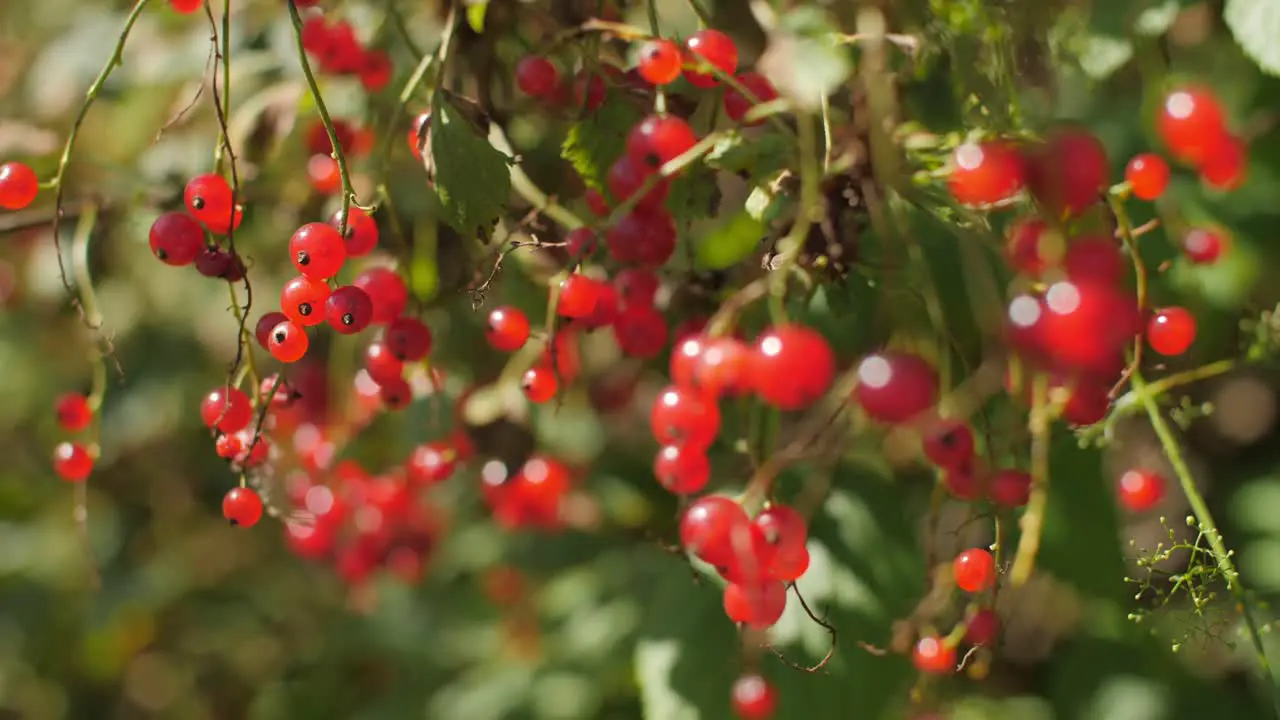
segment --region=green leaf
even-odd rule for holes
[[[1085,39],[1079,60],[1082,69],[1087,76],[1095,80],[1103,80],[1115,73],[1132,59],[1134,52],[1133,43],[1127,39],[1104,35],[1093,35]]]
[[[1227,0],[1223,15],[1224,20],[1242,51],[1254,61],[1265,73],[1280,77],[1280,4],[1272,0]]]
[[[773,175],[787,165],[791,155],[790,143],[787,136],[774,132],[748,138],[738,131],[727,135],[712,148],[705,161],[709,165],[728,172],[736,173],[745,171],[753,178],[762,179]]]
[[[715,214],[720,195],[719,189],[714,173],[705,167],[690,167],[671,180],[666,205],[667,210],[677,222],[684,222],[704,219]]]
[[[482,34],[484,31],[485,21],[488,4],[488,0],[480,0],[482,1],[469,3],[466,8],[466,18],[469,26],[478,34]]]
[[[607,98],[603,106],[596,112],[571,126],[561,146],[561,156],[571,163],[587,185],[599,191],[605,191],[604,179],[610,165],[621,156],[625,149],[626,138],[629,131],[641,117],[640,113],[629,103],[616,98]]]
[[[739,263],[760,247],[760,243],[767,233],[767,226],[744,209],[733,215],[699,240],[694,251],[694,264],[700,270],[720,270],[729,268]]]
[[[440,200],[443,219],[461,233],[472,233],[495,220],[507,204],[510,192],[509,158],[497,150],[470,125],[448,100],[439,99],[431,118],[431,154],[434,165],[435,190]]]

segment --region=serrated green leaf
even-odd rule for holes
[[[761,179],[771,176],[784,167],[790,159],[791,151],[789,140],[785,136],[772,132],[764,135],[747,138],[741,133],[732,133],[716,144],[706,158],[706,163],[711,166],[729,172],[747,172],[752,178]]]
[[[767,231],[766,225],[754,217],[744,209],[735,214],[698,240],[694,252],[694,264],[700,270],[720,270],[729,268],[742,261],[758,248]]]
[[[640,118],[640,113],[629,103],[620,101],[616,98],[608,98],[599,110],[571,126],[562,144],[561,156],[571,164],[588,186],[600,191],[605,190],[604,179],[610,165],[624,153],[627,134]]]
[[[488,6],[488,0],[480,0],[482,1],[469,3],[466,8],[466,18],[469,26],[478,34],[484,33],[485,20]]]
[[[1280,77],[1280,4],[1272,0],[1227,0],[1223,14],[1224,20],[1242,51],[1253,60],[1265,73]]]
[[[509,158],[497,150],[470,125],[449,101],[441,99],[436,103],[431,120],[431,156],[433,160],[435,189],[440,201],[443,220],[462,233],[474,233],[476,229],[494,221],[507,204],[510,192]]]
[[[691,167],[670,181],[668,196],[666,207],[671,216],[678,222],[698,220],[714,215],[720,194],[714,173],[703,167]]]

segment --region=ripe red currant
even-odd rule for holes
[[[982,608],[972,613],[966,624],[965,641],[974,646],[990,646],[994,644],[999,634],[1000,628],[1000,621],[995,611],[989,608]]]
[[[543,98],[550,96],[560,83],[559,71],[548,59],[538,56],[526,56],[517,63],[515,70],[516,83],[521,92],[532,97]]]
[[[950,646],[941,638],[934,636],[921,637],[913,650],[913,662],[917,669],[927,674],[949,674],[955,672],[956,660],[956,653],[954,647]]]
[[[1023,188],[1025,180],[1024,162],[1018,151],[1008,143],[1003,141],[967,142],[956,148],[952,161],[953,168],[948,181],[949,189],[957,201],[969,205],[986,205],[996,203],[1011,197]]]
[[[629,155],[623,155],[611,165],[606,175],[605,184],[614,201],[620,203],[625,202],[637,193],[642,191],[655,173],[655,169],[644,165],[642,161],[633,158]],[[660,208],[667,198],[669,191],[669,185],[665,180],[659,179],[637,200],[636,209],[654,210]],[[608,231],[610,236],[617,231],[618,224]],[[609,247],[613,250],[612,237]],[[619,222],[629,217],[624,216]]]
[[[554,369],[548,365],[537,364],[526,371],[522,379],[522,388],[525,395],[531,402],[538,404],[547,402],[554,398],[558,390],[559,382]]]
[[[169,0],[170,6],[177,12],[181,14],[190,14],[196,12],[203,4],[203,0]]]
[[[1214,92],[1204,86],[1185,86],[1171,91],[1163,98],[1157,115],[1156,130],[1173,156],[1184,162],[1197,165],[1203,162],[1219,143],[1226,132],[1223,110]]]
[[[459,460],[458,453],[447,443],[440,441],[432,441],[416,447],[410,456],[406,466],[410,479],[420,484],[429,485],[440,483],[451,477]]]
[[[206,427],[228,434],[235,433],[248,427],[252,419],[252,404],[247,394],[237,388],[221,386],[210,391],[202,401],[200,409],[201,418]]]
[[[1206,228],[1191,228],[1182,237],[1182,249],[1188,260],[1194,264],[1206,265],[1216,263],[1226,249],[1226,242],[1222,234],[1215,230]]]
[[[610,254],[620,263],[641,265],[652,268],[661,267],[670,259],[675,250],[676,232],[674,221],[671,215],[660,208],[648,210],[642,205],[622,217],[607,231],[606,240]]]
[[[681,444],[704,449],[710,446],[720,429],[720,413],[717,405],[707,400],[698,392],[673,386],[669,386],[659,393],[652,407],[650,421],[653,434],[658,442],[664,444]]]
[[[756,515],[753,522],[762,532],[766,542],[773,547],[776,553],[794,553],[803,548],[807,540],[807,527],[803,516],[792,507],[780,504],[773,504]]]
[[[1234,190],[1245,182],[1247,171],[1247,148],[1242,138],[1226,135],[1220,141],[1206,156],[1200,164],[1200,175],[1205,184],[1214,189],[1221,191]]]
[[[314,222],[303,225],[292,236],[289,243],[289,250],[292,262],[301,275],[317,280],[326,280],[335,276],[341,269],[346,260],[346,246],[342,237],[335,228],[327,224]]]
[[[704,63],[713,67],[726,74],[731,75],[736,71],[738,64],[738,52],[735,42],[727,35],[714,29],[703,29],[690,36],[684,43],[689,62],[684,72],[686,78],[693,86],[701,88],[710,88],[719,83],[718,78],[712,73],[699,71]]]
[[[324,281],[300,275],[287,282],[282,290],[280,302],[282,312],[293,322],[304,327],[313,326],[325,321],[325,304],[332,291]]]
[[[164,263],[174,266],[183,266],[191,264],[205,247],[204,231],[196,220],[183,212],[171,212],[162,215],[154,221],[149,232],[149,244],[154,255]]]
[[[362,53],[358,73],[360,81],[366,92],[373,93],[379,92],[389,83],[392,78],[394,68],[391,60],[386,51],[379,49],[375,49]]]
[[[1112,285],[1088,281],[1067,280],[1051,284],[1044,295],[1045,312],[1040,324],[1039,344],[1051,361],[1061,368],[1104,376],[1111,370],[1121,350],[1140,331],[1142,319],[1134,297]]]
[[[390,378],[386,383],[380,384],[378,394],[383,404],[387,409],[395,411],[404,409],[412,402],[413,396],[412,388],[403,377]]]
[[[1147,201],[1154,201],[1163,195],[1169,183],[1170,177],[1170,169],[1167,162],[1159,155],[1152,153],[1144,153],[1135,156],[1130,160],[1126,168],[1126,179],[1130,186],[1135,197]]]
[[[556,306],[557,312],[560,316],[570,318],[582,318],[591,314],[600,298],[600,282],[590,277],[578,273],[574,273],[569,275],[561,281],[559,297]]]
[[[286,363],[291,363],[301,359],[305,355],[309,345],[309,339],[304,328],[290,320],[284,319],[272,328],[269,332],[267,346],[267,350],[276,360]]]
[[[665,319],[657,309],[650,305],[633,305],[621,309],[614,318],[613,331],[619,347],[625,356],[641,359],[647,359],[655,357],[663,351],[668,338],[668,327]]]
[[[1132,469],[1124,473],[1119,480],[1117,490],[1120,503],[1131,512],[1142,512],[1150,510],[1158,505],[1163,498],[1166,484],[1162,476],[1152,471],[1139,469]]]
[[[741,74],[736,78],[739,84],[750,96],[745,95],[736,88],[731,87],[726,88],[723,100],[723,105],[727,116],[734,122],[742,122],[747,113],[758,104],[763,104],[777,99],[777,91],[769,81],[764,76],[754,72],[746,72]],[[764,122],[764,118],[758,118],[745,124],[756,127]]]
[[[196,219],[203,223],[212,231],[218,233],[224,233],[234,224],[234,197],[232,188],[220,174],[204,174],[191,179],[187,184],[184,191],[184,199],[188,212]]]
[[[1077,281],[1092,281],[1097,283],[1114,285],[1119,283],[1124,273],[1125,263],[1118,244],[1114,239],[1105,235],[1090,235],[1073,239],[1063,258],[1062,265],[1069,279]]]
[[[995,472],[990,478],[988,491],[992,501],[1001,506],[1013,508],[1025,506],[1029,499],[1032,480],[1031,475],[1021,470],[1011,469],[1005,469]]]
[[[274,311],[270,311],[261,316],[255,326],[255,338],[260,346],[264,349],[268,349],[272,330],[280,323],[289,319],[282,312]]]
[[[55,413],[58,425],[67,432],[78,432],[88,427],[94,416],[87,397],[78,393],[66,393],[57,398],[55,405]]]
[[[640,75],[644,80],[653,85],[665,85],[671,83],[680,75],[682,63],[681,51],[676,44],[668,40],[660,38],[656,38],[645,42],[639,50],[637,68]]]
[[[645,167],[656,169],[685,153],[697,143],[697,137],[691,127],[682,119],[673,115],[655,115],[646,117],[633,127],[627,138],[627,154],[635,161]]]
[[[757,674],[749,674],[739,677],[734,683],[731,694],[732,707],[737,716],[742,720],[767,720],[773,716],[777,705],[777,697],[775,689],[765,678]]]
[[[1026,157],[1027,186],[1040,205],[1057,217],[1063,214],[1076,215],[1100,201],[1103,192],[1109,184],[1108,161],[1104,147],[1095,136],[1079,128],[1060,128],[1050,134],[1042,143],[1032,146]]]
[[[606,86],[603,77],[584,68],[576,74],[573,83],[573,91],[574,107],[585,113],[591,113],[600,109],[604,104],[606,97]]]
[[[798,410],[808,406],[817,400],[830,388],[835,372],[835,356],[826,338],[813,329],[801,325],[794,324],[778,326],[768,329],[757,339],[750,362],[751,386],[763,401],[782,410]]]
[[[502,306],[490,312],[487,323],[486,337],[491,346],[502,352],[513,352],[524,346],[530,334],[530,324],[526,315],[517,308],[509,306]]]
[[[932,366],[920,357],[903,352],[885,351],[867,356],[860,363],[857,370],[858,383],[853,393],[853,398],[868,416],[877,421],[890,424],[904,423],[931,408],[936,403],[939,390],[937,373]]]
[[[974,457],[974,436],[970,427],[962,421],[947,419],[940,421],[928,429],[923,438],[923,450],[927,458],[941,469],[964,469],[970,467]]]
[[[369,326],[373,311],[372,301],[365,291],[355,286],[349,285],[335,288],[325,302],[325,319],[334,330],[341,334],[355,334]]]
[[[1105,418],[1110,408],[1111,402],[1109,384],[1086,376],[1075,379],[1068,389],[1069,394],[1062,410],[1062,418],[1072,426],[1086,426],[1095,424]]]
[[[680,495],[691,495],[702,491],[709,481],[711,469],[708,456],[704,448],[670,444],[662,447],[656,455],[654,463],[654,475],[659,484],[671,492]]]
[[[53,459],[53,467],[56,474],[64,480],[70,482],[80,482],[86,479],[92,471],[94,463],[94,459],[84,447],[76,443],[62,442],[55,447]]]
[[[785,609],[787,593],[786,587],[782,582],[771,579],[741,583],[732,582],[725,587],[723,595],[723,606],[728,617],[734,621],[756,629],[766,629],[777,623]]]
[[[380,385],[385,385],[402,379],[403,373],[403,362],[395,357],[384,342],[376,342],[371,344],[366,348],[365,357],[365,369],[373,380]]]
[[[402,315],[408,303],[409,290],[403,279],[392,269],[385,267],[373,267],[363,271],[353,280],[352,284],[364,290],[369,296],[373,304],[373,314],[370,324],[385,325]]]
[[[640,305],[654,305],[660,282],[657,274],[649,268],[637,267],[639,268],[625,268],[619,271],[612,281],[618,295],[621,306]]]
[[[251,527],[257,524],[263,514],[263,504],[261,499],[254,489],[243,487],[237,487],[230,490],[224,497],[222,505],[222,511],[225,518],[232,526]]]
[[[376,247],[379,237],[379,231],[376,223],[370,215],[360,208],[352,207],[347,217],[347,225],[344,237],[346,254],[349,257],[360,257],[368,254]],[[335,229],[341,229],[343,213],[340,208],[331,217],[328,224]]]
[[[1195,317],[1186,308],[1176,307],[1169,307],[1158,310],[1149,320],[1147,327],[1147,341],[1154,351],[1165,356],[1176,356],[1185,353],[1194,342],[1197,332],[1197,323]]]
[[[31,204],[39,193],[39,181],[33,170],[25,164],[20,162],[8,162],[0,165],[0,207],[9,210],[22,210]]]
[[[414,362],[422,360],[430,353],[433,338],[429,328],[419,319],[406,316],[402,316],[389,323],[383,335],[383,341],[394,356],[404,362]]]
[[[976,593],[984,591],[992,587],[996,580],[996,570],[994,558],[989,551],[979,548],[973,548],[960,553],[953,561],[953,573],[957,586],[970,593]]]

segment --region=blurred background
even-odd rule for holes
[[[901,624],[956,620],[924,595],[933,562],[991,539],[990,523],[958,502],[927,522],[932,476],[917,464],[889,468],[881,436],[857,436],[834,471],[800,463],[778,482],[790,498],[820,482],[832,488],[811,527],[812,567],[799,584],[814,611],[837,628],[835,658],[818,673],[795,670],[766,651],[745,652],[712,580],[672,551],[677,502],[654,483],[647,413],[662,373],[623,361],[609,337],[574,337],[582,378],[560,407],[530,408],[483,338],[483,316],[470,292],[492,267],[467,238],[439,223],[425,172],[404,139],[428,95],[396,99],[423,51],[436,47],[447,11],[439,2],[321,1],[328,15],[348,19],[362,42],[387,50],[395,68],[387,91],[368,93],[354,77],[320,78],[330,113],[351,129],[353,183],[360,198],[373,198],[384,178],[396,208],[377,214],[383,245],[362,267],[398,262],[436,339],[431,364],[411,370],[418,396],[403,413],[377,413],[359,359],[367,340],[328,336],[287,379],[303,396],[274,430],[271,462],[253,475],[273,513],[254,529],[228,528],[220,500],[238,478],[216,454],[198,413],[202,396],[223,383],[238,342],[225,283],[157,263],[147,248],[147,228],[162,211],[181,207],[184,182],[210,169],[217,135],[209,82],[211,25],[203,10],[184,15],[155,0],[140,15],[117,68],[84,120],[65,184],[64,260],[88,269],[121,372],[108,360],[97,467],[86,485],[87,538],[73,520],[77,491],[50,471],[51,449],[63,439],[52,404],[64,392],[90,392],[97,346],[66,299],[50,229],[52,192],[0,225],[0,718],[348,718],[685,720],[729,718],[729,685],[750,660],[779,686],[779,718],[1130,719],[1269,717],[1269,701],[1234,605],[1187,522],[1187,502],[1174,490],[1156,511],[1133,517],[1115,508],[1113,480],[1131,466],[1169,470],[1146,421],[1126,417],[1108,428],[1106,449],[1083,448],[1063,429],[1053,446],[1055,488],[1037,578],[998,600],[1005,631],[995,652],[978,652],[957,677],[921,684],[900,647]],[[1150,369],[1153,376],[1247,353],[1249,367],[1189,387],[1180,416],[1191,460],[1260,610],[1272,659],[1273,600],[1280,591],[1280,484],[1273,351],[1279,339],[1276,228],[1280,226],[1280,84],[1240,49],[1218,2],[1111,2],[1125,18],[1108,21],[1086,3],[920,0],[885,4],[891,30],[919,37],[924,50],[897,70],[907,119],[952,140],[975,126],[973,97],[998,74],[1019,76],[1018,109],[1028,126],[1066,117],[1086,123],[1104,140],[1116,169],[1154,141],[1140,118],[1152,95],[1138,68],[1155,45],[1171,72],[1210,82],[1251,141],[1248,181],[1230,196],[1205,191],[1192,176],[1175,178],[1170,201],[1186,219],[1226,228],[1233,251],[1212,269],[1181,264],[1172,242],[1150,247],[1156,302],[1179,302],[1198,314],[1202,336],[1186,360]],[[285,244],[300,223],[325,219],[339,207],[331,176],[312,161],[326,152],[298,63],[291,22],[279,0],[232,0],[229,132],[238,151],[246,218],[238,235],[254,287],[250,329],[291,274]],[[308,543],[308,517],[329,512],[345,479],[398,472],[415,447],[464,433],[487,454],[538,450],[563,461],[575,477],[557,528],[508,528],[490,518],[475,462],[419,499],[432,521],[413,553],[372,568]],[[132,4],[109,0],[17,0],[0,5],[0,160],[25,160],[48,180],[88,87],[112,53]],[[530,177],[586,217],[581,187],[559,155],[569,122],[539,112],[513,92],[509,68],[531,48],[598,11],[597,2],[493,2],[484,33],[462,27],[457,60],[460,76],[496,62],[492,100]],[[484,305],[515,304],[543,322],[546,279],[565,259],[554,251],[511,255]],[[793,601],[770,641],[792,663],[814,664],[834,640]],[[807,309],[847,360],[862,350],[864,317],[833,301]],[[766,36],[741,2],[703,0],[742,49],[744,66],[766,49]],[[972,305],[945,226],[925,237],[951,311]],[[698,27],[688,2],[662,0],[657,15],[664,34],[683,37]],[[739,489],[750,470],[728,446],[713,458],[717,487]],[[846,3],[801,4],[848,33],[856,24]],[[646,8],[603,3],[614,18],[647,28]],[[475,384],[485,385],[463,426],[453,405]],[[697,236],[703,217],[690,210],[681,238]],[[1006,463],[1025,462],[1025,448],[1004,442]],[[1275,12],[1248,16],[1279,33]],[[672,325],[693,314],[670,300]],[[730,181],[718,189],[740,203],[744,192]],[[255,347],[263,375],[279,368]],[[865,281],[845,301],[863,302]]]

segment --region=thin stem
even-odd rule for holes
[[[222,11],[222,19],[221,34],[214,30],[215,53],[220,56],[222,73],[222,93],[225,98],[219,108],[224,120],[230,113],[230,92],[229,88],[230,74],[229,22],[230,14],[230,0],[224,0]],[[230,151],[230,141],[227,134],[225,120],[220,125],[220,138],[215,147],[214,172],[221,175],[224,156],[224,152]],[[205,8],[212,27],[214,20],[212,14],[210,1],[206,0]],[[216,94],[217,74],[217,67],[215,67],[213,81]],[[215,97],[215,104],[219,103]]]
[[[72,249],[72,268],[85,314],[90,323],[101,326],[101,315],[93,288],[89,267],[89,254],[90,242],[98,215],[97,207],[89,204],[80,217],[76,226]],[[92,368],[93,376],[91,392],[87,399],[89,406],[93,412],[87,449],[96,462],[101,453],[100,443],[101,407],[105,396],[107,381],[105,358],[99,348],[93,350]],[[72,516],[77,528],[77,533],[89,571],[91,584],[95,589],[101,586],[100,572],[93,554],[88,525],[87,492],[88,479],[76,484],[73,502]]]
[[[646,9],[650,32],[654,37],[660,37],[660,32],[656,0],[647,0],[646,5]]]
[[[1259,667],[1268,682],[1276,715],[1280,718],[1280,688],[1272,673],[1258,625],[1254,618],[1250,599],[1219,529],[1186,463],[1180,443],[1163,414],[1140,371],[1132,373],[1132,382],[1145,408],[1153,429],[1189,503],[1202,533],[1207,539],[1216,564],[1222,574],[1244,620]]]
[[[1033,401],[1028,422],[1031,439],[1031,485],[1030,496],[1021,523],[1022,533],[1009,575],[1014,587],[1020,586],[1029,580],[1033,571],[1040,544],[1048,495],[1049,469],[1049,426],[1048,379],[1043,375],[1037,375],[1033,380]]]
[[[780,315],[791,268],[797,261],[816,215],[822,211],[820,166],[817,154],[817,145],[812,118],[806,113],[799,113],[797,119],[800,160],[800,175],[801,183],[799,204],[795,220],[789,232],[777,245],[778,257],[772,264],[769,279],[769,292],[771,307],[776,315]]]
[[[700,27],[704,28],[712,26],[712,16],[706,9],[699,0],[688,0],[688,4],[697,16],[699,20]]]
[[[1135,273],[1135,288],[1137,305],[1140,311],[1145,310],[1148,288],[1148,284],[1146,268],[1141,259],[1140,250],[1129,218],[1122,199],[1113,193],[1108,193],[1108,201],[1111,209],[1116,218],[1118,234],[1131,258]],[[1136,373],[1141,366],[1145,341],[1143,334],[1139,334],[1134,338],[1131,363],[1111,390],[1112,398],[1117,394],[1128,376]]]
[[[345,237],[348,220],[349,210],[355,195],[351,182],[344,151],[340,143],[332,120],[320,91],[309,61],[303,39],[303,22],[294,0],[288,0],[288,7],[294,29],[295,42],[301,67],[305,76],[309,90],[315,102],[318,113],[332,147],[332,156],[337,162],[343,191],[342,210],[339,233]]]

